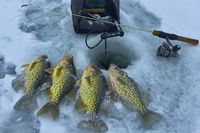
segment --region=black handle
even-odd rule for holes
[[[153,33],[154,36],[158,36],[158,37],[166,39],[167,38],[169,38],[171,40],[177,40],[189,43],[196,45],[200,42],[196,39],[189,38],[176,35],[177,34],[171,34],[160,31],[158,31],[154,30]]]
[[[106,32],[102,34],[101,33],[101,38],[104,39],[105,39],[118,36],[123,37],[124,36],[124,32],[122,30],[121,32],[117,32],[111,33]]]

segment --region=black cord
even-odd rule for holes
[[[89,49],[93,49],[97,47],[102,41],[103,40],[101,37],[101,39],[95,46],[91,47],[88,45],[88,41],[86,40],[88,40],[88,36],[96,31],[100,31],[102,33],[106,33],[101,30],[93,30],[87,34],[85,41],[86,45]],[[105,57],[107,57],[107,40],[105,37]],[[117,26],[115,25],[111,25],[106,31],[106,32],[110,30],[112,27]]]
[[[102,41],[103,39],[100,40],[95,46],[91,47],[89,46],[87,40],[88,40],[88,36],[94,32],[97,31],[99,31],[104,32],[100,30],[93,30],[87,34],[85,41],[86,45],[89,49],[93,49],[99,45]]]

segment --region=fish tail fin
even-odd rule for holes
[[[50,113],[54,120],[57,120],[59,117],[59,110],[58,106],[56,106],[49,103],[51,102],[46,103],[39,111],[38,110],[37,116],[40,116],[49,112],[50,112]]]
[[[104,132],[108,130],[108,128],[104,121],[100,120],[88,120],[84,119],[79,122],[77,127],[80,128],[82,128],[96,131],[97,132]]]
[[[17,110],[23,110],[24,109],[33,110],[37,109],[38,105],[37,102],[36,97],[35,97],[32,95],[28,96],[24,96],[20,98],[14,106],[14,109]]]
[[[155,123],[160,121],[163,117],[163,116],[157,113],[150,110],[148,110],[147,113],[143,114],[142,117],[144,121],[144,126],[148,128],[150,127]]]

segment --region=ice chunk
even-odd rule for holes
[[[11,63],[6,63],[5,67],[6,69],[6,74],[16,75],[14,74],[16,74],[15,69],[16,69],[16,65],[15,65]]]
[[[17,120],[17,122],[20,122],[22,119],[20,116]]]
[[[31,33],[29,32],[37,31],[44,27],[45,26],[41,24],[37,24],[37,25],[34,23],[30,23],[30,24],[26,22],[21,22],[19,26],[19,30],[20,29],[24,32]]]
[[[0,79],[5,77],[4,63],[4,57],[0,52]]]
[[[120,102],[115,102],[114,105],[113,105],[109,108],[107,110],[108,116],[112,118],[119,119],[119,120],[122,119],[128,114],[129,110]]]
[[[4,59],[4,56],[0,54],[0,79],[5,77],[6,74],[12,74],[12,75],[16,74],[15,69],[16,67],[17,66],[11,63],[6,63]]]

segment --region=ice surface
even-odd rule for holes
[[[104,46],[102,45],[93,50],[89,50],[85,45],[85,35],[79,35],[74,32],[71,16],[67,16],[50,11],[36,9],[30,6],[21,8],[21,4],[27,4],[32,3],[36,7],[60,10],[67,13],[70,12],[70,0],[32,0],[14,1],[2,0],[0,6],[1,15],[0,28],[0,61],[0,75],[3,71],[4,78],[0,80],[0,132],[29,132],[52,133],[56,132],[63,133],[76,133],[84,131],[77,129],[77,124],[84,117],[84,113],[77,112],[74,108],[74,101],[65,99],[60,103],[60,120],[54,121],[48,116],[37,118],[36,113],[42,106],[48,102],[49,98],[44,94],[38,96],[39,109],[33,112],[20,112],[13,110],[13,106],[23,94],[20,92],[16,93],[11,86],[12,80],[16,77],[4,73],[9,70],[9,74],[13,73],[14,67],[10,63],[17,65],[16,71],[19,75],[21,71],[20,66],[25,63],[29,63],[38,56],[42,54],[47,54],[52,64],[52,69],[68,52],[74,56],[75,67],[78,67],[77,72],[78,78],[80,78],[86,66],[92,61],[96,61],[103,58],[104,54]],[[200,61],[199,46],[193,46],[188,44],[175,41],[171,42],[182,46],[179,59],[170,59],[158,61],[155,56],[156,49],[164,40],[157,37],[153,37],[148,33],[138,31],[126,28],[124,28],[125,34],[123,38],[118,37],[112,39],[108,39],[108,51],[117,55],[124,55],[127,60],[130,64],[125,70],[128,74],[131,77],[142,86],[144,90],[150,91],[152,102],[146,107],[163,115],[164,119],[150,130],[145,130],[140,127],[141,122],[137,112],[127,110],[123,104],[119,101],[107,110],[100,110],[99,114],[99,118],[107,124],[109,129],[108,133],[125,132],[130,133],[134,132],[139,133],[189,133],[200,133],[200,99],[199,97],[200,93],[199,89]],[[147,0],[140,1],[136,0],[121,0],[121,23],[124,24],[150,30],[156,29],[196,38],[200,39],[199,23],[200,23],[199,15],[200,9],[198,6],[200,3],[198,0],[189,1],[185,0],[171,0],[167,1]],[[105,77],[109,85],[108,71],[103,70]],[[96,36],[89,41],[94,42],[100,38]],[[18,118],[22,118],[20,122]]]
[[[38,133],[40,130],[40,122],[39,122],[37,117],[32,113],[34,112],[24,111],[16,111],[12,113],[11,112],[10,116],[5,123],[1,124],[1,132],[4,133],[14,133],[12,132],[17,133]]]
[[[16,75],[14,74],[16,74],[15,69],[16,69],[16,65],[13,65],[15,64],[5,62],[5,58],[3,55],[2,56],[0,52],[0,79],[4,78],[6,74]]]
[[[127,108],[120,102],[115,102],[114,105],[107,109],[108,115],[111,119],[112,118],[116,119],[121,120],[127,115],[128,115],[129,112]]]

